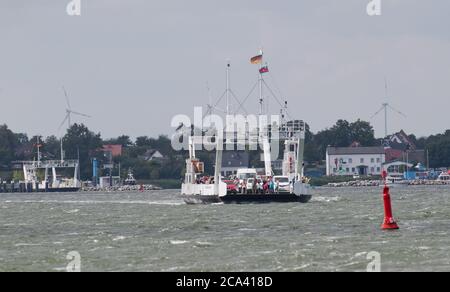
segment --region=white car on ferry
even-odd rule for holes
[[[274,182],[278,184],[278,192],[283,193],[292,193],[292,186],[291,182],[287,176],[274,176],[273,179]]]

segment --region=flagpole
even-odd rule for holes
[[[263,115],[264,108],[263,107],[263,78],[262,74],[263,62],[263,51],[262,48],[260,52],[261,58],[259,74],[259,88],[260,106],[260,115]]]
[[[37,136],[37,145],[36,143],[37,149],[37,154],[38,168],[40,165],[40,158],[41,160],[40,155],[40,138],[41,137]]]
[[[230,60],[227,61],[226,78],[226,115],[228,116],[230,113],[230,101],[229,97],[230,87],[230,76],[229,78],[231,63],[230,65]]]

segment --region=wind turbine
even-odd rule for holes
[[[81,113],[72,110],[72,109],[68,95],[66,90],[63,85],[63,87],[62,88],[64,93],[67,105],[66,111],[66,115],[64,119],[58,129],[62,129],[61,128],[67,120],[68,124],[68,128],[72,127],[71,126],[71,116],[72,114],[88,118],[91,118],[91,116]]]
[[[385,80],[385,95],[386,100],[382,105],[382,107],[370,118],[372,119],[384,110],[385,126],[385,138],[388,137],[388,109],[389,109],[404,117],[406,117],[406,115],[400,111],[391,106],[388,101],[388,87],[386,77]]]
[[[71,116],[72,114],[84,117],[91,118],[91,116],[81,113],[72,110],[72,108],[70,102],[69,97],[66,90],[64,86],[62,88],[64,93],[67,105],[66,111],[66,115],[64,119],[60,125],[58,129],[58,131],[59,131],[67,120],[68,124],[68,129],[70,129],[71,125]],[[61,159],[61,163],[63,163],[64,159],[63,140],[63,136],[61,136],[60,143]]]

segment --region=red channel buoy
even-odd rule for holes
[[[385,185],[383,192],[384,208],[385,215],[383,224],[382,225],[382,229],[385,230],[392,230],[399,229],[399,227],[395,221],[393,217],[392,211],[391,200],[389,191],[389,187]]]
[[[392,230],[399,229],[399,227],[395,221],[393,217],[391,201],[390,194],[390,190],[386,183],[387,173],[384,169],[383,171],[382,176],[384,180],[383,196],[384,206],[384,211],[385,215],[384,217],[384,221],[381,227],[384,230]]]

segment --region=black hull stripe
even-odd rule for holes
[[[306,203],[310,201],[312,197],[311,195],[302,195],[298,196],[289,194],[290,195],[227,195],[223,197],[215,196],[189,195],[183,195],[185,202],[189,204],[206,204],[221,203],[230,204],[253,203],[289,203],[293,202]]]

